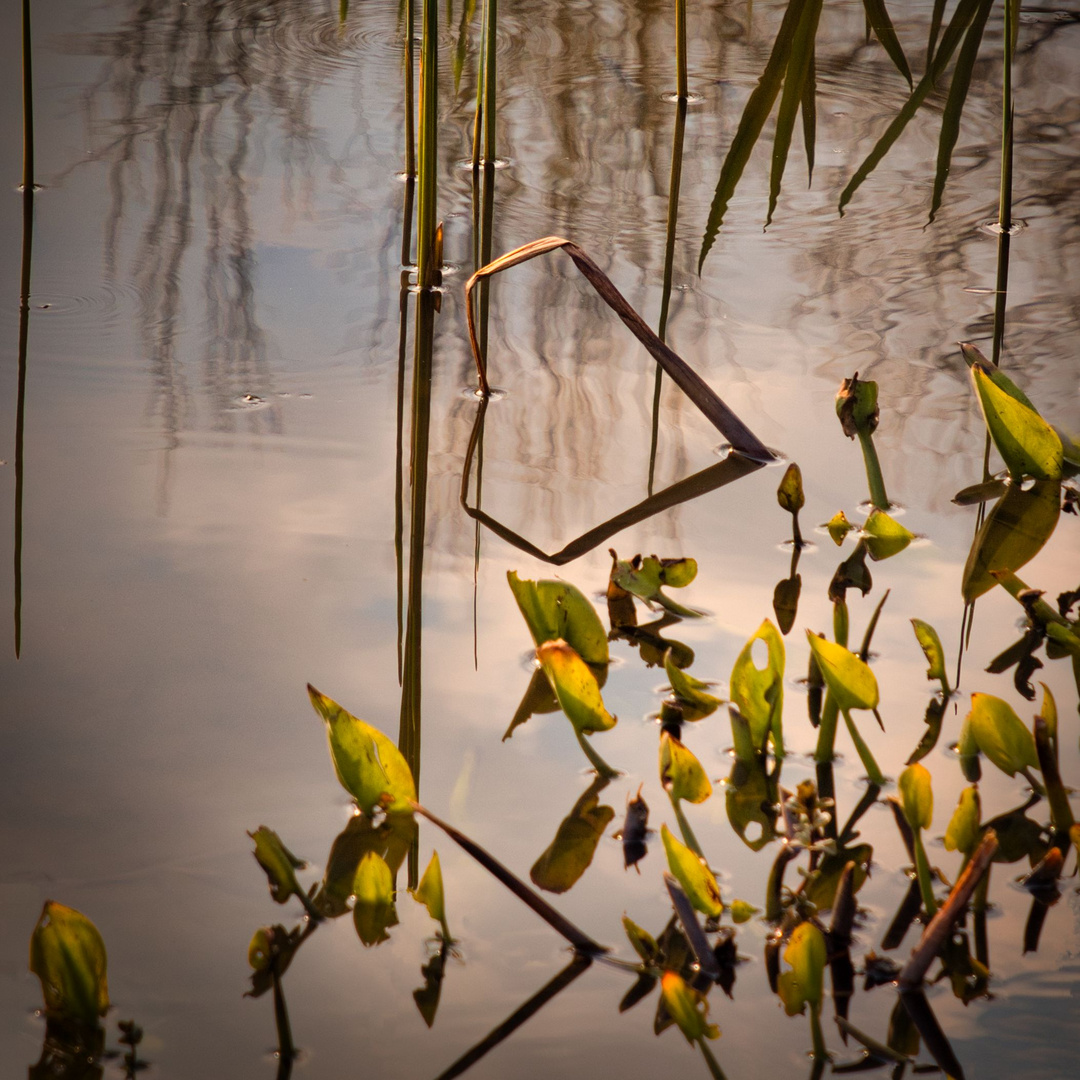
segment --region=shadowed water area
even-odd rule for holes
[[[1006,467],[992,446],[961,341],[995,360],[1067,443],[1080,435],[1080,6],[1020,6],[1012,73],[1011,240],[1001,244],[1005,3],[888,3],[910,84],[859,0],[687,3],[688,102],[677,98],[674,3],[502,1],[496,26],[498,168],[470,168],[485,4],[438,3],[437,165],[427,173],[443,228],[440,291],[416,290],[420,190],[406,160],[405,3],[48,0],[33,4],[34,195],[23,194],[20,11],[1,15],[0,391],[0,1077],[134,1075],[120,1056],[36,1073],[47,1026],[26,947],[47,899],[92,919],[109,953],[105,1048],[123,1053],[117,1020],[135,1019],[150,1077],[373,1077],[568,1078],[684,1076],[824,1077],[860,1061],[874,1076],[1071,1077],[1080,1018],[1080,900],[1066,812],[1080,778],[1077,661],[993,578],[972,587],[980,523],[991,514],[1026,557],[1009,566],[1051,606],[1080,583],[1076,480],[1026,471],[981,504],[952,497]],[[1004,699],[1029,731],[1048,708],[1041,681],[1057,705],[1053,756],[1011,776],[981,743],[981,825],[998,818],[999,860],[927,975],[928,1022],[889,982],[866,989],[868,953],[905,963],[921,937],[919,887],[891,799],[914,800],[897,782],[926,733],[933,819],[921,832],[939,903],[959,878],[965,854],[942,840],[971,777],[955,748],[976,692]],[[365,819],[337,778],[308,683],[400,745],[422,805],[476,843],[620,964],[572,946],[451,836],[420,815],[389,843],[398,921],[368,934],[351,912]],[[581,752],[506,574],[572,582],[611,632],[610,663],[591,669],[616,727],[581,738],[619,773],[602,779]],[[567,252],[553,250],[482,281],[472,292],[492,396],[480,399],[466,316],[466,281],[484,262],[547,235],[568,238],[777,460],[750,461],[656,362]],[[888,783],[874,787],[842,717],[831,769],[821,760],[806,630],[858,646],[888,589],[867,654],[881,703],[851,717]],[[857,549],[819,527],[840,511],[862,525],[874,494],[858,439],[845,438],[833,399],[854,374],[877,385],[876,449],[892,519],[915,539],[853,568],[837,602],[837,566]],[[783,736],[740,755],[732,668],[765,618],[781,625],[786,664],[768,692],[782,695]],[[672,662],[726,702],[703,718],[664,716],[711,782],[711,798],[672,804],[656,763]],[[662,826],[706,855],[726,911],[693,919],[724,969],[712,979],[675,921]],[[789,1017],[770,980],[800,928],[831,935],[822,999]],[[625,586],[634,554],[697,560],[665,593],[689,614],[611,595],[612,548]],[[811,71],[801,97],[778,85],[737,181],[720,196],[793,12],[817,24],[795,40],[785,78]],[[659,1005],[663,970],[704,986],[720,1039],[689,1043]],[[306,865],[296,894],[275,905],[248,836],[264,824]],[[254,999],[248,944],[260,926],[308,934],[290,965]],[[938,55],[942,75],[875,168],[852,190],[852,179]],[[449,933],[409,896],[438,849]],[[630,867],[619,828],[639,791],[650,809],[646,856]],[[1025,678],[984,669],[1023,634],[1043,665]],[[801,550],[776,493],[790,462],[802,470]],[[951,697],[929,678],[913,617],[939,635]],[[837,932],[834,896],[846,860],[856,862],[854,927]],[[643,960],[623,930],[624,913],[667,951]],[[934,53],[968,4],[949,60]],[[807,811],[807,782],[835,805]],[[904,900],[916,909],[885,948]],[[820,1011],[826,1058],[807,1019]],[[843,949],[856,976],[844,994]]]

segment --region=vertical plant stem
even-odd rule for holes
[[[914,842],[915,864],[917,878],[924,905],[928,916],[932,918],[936,913],[938,907],[933,891],[931,873],[920,829],[915,829],[913,838]]]
[[[21,656],[22,624],[22,559],[23,537],[25,404],[26,397],[28,342],[33,233],[33,210],[34,190],[32,181],[23,191],[23,223],[21,261],[15,445],[14,572],[13,590],[14,645],[16,660]]]
[[[876,508],[883,511],[888,511],[890,505],[886,490],[878,456],[873,442],[872,435],[866,432],[858,431],[858,437],[862,449],[872,505]]]
[[[1012,219],[1011,211],[1013,160],[1013,131],[1014,111],[1012,71],[1019,15],[1019,0],[1006,0],[1002,92],[1002,140],[999,193],[997,269],[995,291],[992,362],[999,367],[1003,348],[1007,300]]]
[[[23,163],[22,184],[24,192],[33,192],[35,171],[34,152],[33,97],[31,12],[30,0],[22,0],[22,82],[23,122]]]
[[[701,846],[683,813],[678,800],[671,796],[669,791],[669,798],[685,844],[702,859],[706,859]]]
[[[437,227],[437,177],[438,53],[437,49],[438,21],[438,0],[423,0],[422,37],[420,64],[419,174],[419,195],[417,249],[418,283],[421,289],[429,290],[435,285],[438,271],[435,239]]]
[[[686,17],[686,0],[675,0],[676,50],[677,82],[677,93],[679,102],[684,103],[688,97],[687,42]]]
[[[839,714],[838,706],[835,697],[827,691],[823,707],[817,745],[814,757],[816,762],[822,764],[830,762],[834,759],[834,746]]]
[[[484,136],[484,158],[486,166],[490,169],[494,167],[496,160],[496,121],[497,103],[496,76],[498,0],[486,0],[486,22],[484,40],[484,105],[483,114]]]
[[[863,765],[867,770],[868,778],[871,784],[880,787],[885,786],[886,781],[871,752],[859,733],[848,711],[844,711],[843,716],[850,735]]]
[[[674,130],[669,189],[664,269],[661,302],[657,333],[661,341],[666,343],[666,337],[673,277],[673,266],[681,180],[683,149],[687,106],[686,101],[683,97],[677,104],[676,122]],[[652,424],[648,484],[648,494],[652,496],[654,488],[656,457],[658,448],[659,416],[663,378],[663,369],[657,364],[655,375],[652,409]]]
[[[474,176],[479,171],[482,161],[482,153],[484,106],[484,91],[485,87],[484,66],[486,55],[487,26],[488,18],[487,9],[489,0],[485,0],[482,18],[476,93],[476,102],[473,129],[472,166]]]
[[[415,92],[414,81],[413,43],[415,35],[415,19],[414,0],[405,0],[404,78],[405,82],[405,109],[406,177],[413,178],[416,174]]]
[[[607,764],[591,745],[588,739],[575,729],[575,733],[580,746],[600,777],[612,779],[620,775],[618,771]]]
[[[290,1023],[280,977],[275,970],[272,975],[273,1002],[276,1028],[278,1036],[278,1065],[277,1080],[288,1080],[296,1054],[292,1036]]]

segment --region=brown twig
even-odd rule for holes
[[[974,855],[952,889],[948,897],[927,926],[918,944],[900,974],[899,986],[902,991],[914,990],[921,984],[926,972],[964,910],[983,875],[989,867],[998,848],[997,836],[993,829],[988,829]]]

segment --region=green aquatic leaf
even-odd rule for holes
[[[777,756],[783,756],[782,726],[783,694],[783,680],[785,664],[785,650],[782,636],[772,622],[766,619],[740,652],[733,667],[730,683],[731,700],[748,723],[755,748],[762,750],[771,734]],[[757,668],[753,656],[754,644],[762,640],[767,648],[767,658],[764,668]]]
[[[796,514],[805,504],[805,499],[801,471],[797,463],[792,462],[785,471],[777,491],[777,499],[781,508],[792,514]]]
[[[315,908],[327,918],[337,918],[349,911],[349,899],[352,894],[357,870],[361,860],[369,852],[375,852],[384,860],[395,878],[419,832],[414,814],[410,813],[387,813],[377,825],[364,814],[354,815],[335,839],[328,858],[323,881],[313,900]]]
[[[966,855],[972,853],[981,838],[980,824],[981,810],[978,788],[973,785],[963,790],[944,837],[944,845],[947,850],[960,852]]]
[[[868,554],[873,561],[880,561],[886,559],[904,550],[915,537],[910,531],[882,510],[873,509],[862,528]]]
[[[884,0],[863,0],[868,25],[872,28],[875,35],[898,70],[908,83],[909,89],[913,89],[913,81],[909,66],[887,10]]]
[[[852,439],[859,435],[871,435],[876,430],[879,420],[878,385],[875,381],[859,379],[857,373],[850,378],[845,378],[835,398],[835,410],[845,435]]]
[[[659,559],[655,555],[642,558],[639,554],[631,560],[620,560],[616,558],[611,573],[611,580],[618,587],[646,602],[650,606],[657,604],[671,613],[683,617],[699,617],[701,613],[693,609],[685,607],[672,600],[662,591],[664,586],[684,587],[695,579],[697,571],[697,562],[691,558]]]
[[[704,801],[712,794],[712,786],[701,764],[692,752],[668,732],[661,734],[659,754],[660,780],[674,801],[683,800],[696,804]]]
[[[776,837],[777,805],[779,799],[776,782],[767,775],[765,759],[752,757],[748,762],[737,757],[724,790],[727,816],[734,831],[751,850],[760,850]],[[759,828],[757,835],[752,838],[747,834],[751,824],[757,824]],[[733,715],[733,726],[737,723]]]
[[[586,735],[613,728],[618,720],[605,709],[595,674],[574,649],[563,640],[544,642],[537,650],[537,658],[552,687],[563,711],[579,734]]]
[[[927,679],[940,681],[944,692],[948,694],[948,682],[945,667],[945,654],[939,637],[935,629],[929,624],[921,620],[912,618],[911,622],[918,642],[928,662]]]
[[[1061,480],[1064,454],[1061,437],[1030,405],[1016,398],[989,376],[981,364],[972,364],[970,374],[989,433],[1011,476],[1015,479],[1027,476],[1050,481]]]
[[[661,828],[661,836],[671,872],[683,888],[695,909],[708,916],[720,916],[723,911],[723,904],[718,884],[712,872],[701,858],[691,849],[676,838],[664,823]]]
[[[824,935],[812,922],[802,922],[792,933],[783,955],[790,969],[780,974],[777,989],[788,1015],[795,1015],[804,1011],[806,1004],[820,1006],[823,993],[823,976],[827,958],[827,951]]]
[[[1038,759],[1033,736],[1008,703],[992,695],[973,692],[968,720],[971,735],[980,750],[989,760],[1010,777],[1027,768],[1038,768]]]
[[[449,940],[451,936],[446,918],[444,889],[441,865],[437,851],[433,851],[430,862],[413,894],[414,899],[425,906],[431,918],[440,923],[444,940]]]
[[[899,784],[905,817],[913,829],[929,829],[931,824],[933,809],[933,798],[930,772],[918,762],[907,767],[900,775]]]
[[[717,1039],[720,1033],[716,1025],[708,1022],[708,1003],[702,994],[686,983],[680,975],[673,971],[666,971],[661,980],[661,989],[664,1003],[670,1016],[674,1019],[688,1042],[693,1043],[705,1039]]]
[[[95,1027],[99,1018],[105,1015],[109,1007],[106,948],[101,934],[88,918],[76,910],[54,901],[46,900],[30,940],[29,970],[40,979],[46,1013],[56,1018]]]
[[[957,745],[957,752],[963,774],[969,783],[976,784],[981,778],[981,769],[978,744],[974,735],[969,713],[962,723],[960,735]]]
[[[304,868],[306,864],[291,853],[284,845],[276,833],[265,826],[260,826],[256,831],[247,833],[255,842],[255,858],[266,873],[269,883],[272,898],[279,904],[285,904],[293,894],[300,895],[302,891],[295,875],[295,870]]]
[[[551,579],[535,581],[519,578],[515,571],[509,571],[506,578],[537,647],[548,641],[560,639],[566,641],[587,663],[599,665],[608,663],[610,658],[607,636],[600,618],[592,604],[579,589],[567,582]]]
[[[601,777],[578,799],[570,813],[560,824],[553,842],[536,861],[530,872],[531,879],[538,888],[558,894],[568,891],[580,878],[591,863],[601,838],[615,816],[613,807],[599,804],[599,792],[608,782]]]
[[[707,692],[709,684],[694,677],[682,670],[675,664],[673,651],[669,649],[664,656],[664,666],[673,691],[682,711],[682,719],[689,721],[697,721],[713,713],[721,703],[721,699]]]
[[[1015,573],[1040,551],[1054,531],[1059,520],[1061,503],[1060,484],[1056,481],[1036,481],[1028,489],[1014,483],[990,512],[976,536],[966,562],[962,579],[962,592],[964,600],[969,603],[993,588],[996,582],[992,572],[1009,571]]]
[[[807,637],[825,683],[841,711],[846,712],[852,709],[876,709],[879,703],[879,692],[876,678],[869,666],[843,646],[820,637],[808,630]]]
[[[816,873],[808,879],[804,891],[804,896],[819,912],[832,909],[847,863],[854,862],[855,868],[852,879],[853,891],[858,893],[869,876],[869,869],[873,856],[873,847],[868,844],[855,844],[824,855],[819,863]]]
[[[340,783],[353,797],[362,811],[370,816],[380,806],[389,812],[410,812],[417,793],[411,771],[404,757],[392,741],[379,730],[354,716],[310,685],[308,690],[313,706],[326,723],[330,749],[335,771]]]
[[[622,923],[628,939],[637,954],[646,965],[654,965],[659,959],[661,952],[659,945],[649,933],[635,923],[624,914],[622,918]]]
[[[839,510],[824,526],[828,532],[831,538],[837,546],[841,546],[845,537],[848,533],[856,528],[847,518],[843,510]]]
[[[357,869],[353,887],[355,902],[353,913],[354,925],[362,943],[367,947],[379,944],[389,938],[387,929],[397,924],[394,896],[393,876],[387,863],[375,852],[370,851],[363,856]]]
[[[1040,682],[1043,692],[1043,698],[1039,715],[1046,725],[1048,736],[1055,748],[1056,754],[1058,733],[1058,717],[1055,699],[1049,687],[1044,683]]]
[[[734,900],[730,906],[730,912],[733,922],[737,924],[741,924],[747,922],[755,915],[759,913],[760,909],[746,901],[738,900]]]

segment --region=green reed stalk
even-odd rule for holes
[[[679,103],[685,103],[688,97],[687,33],[686,26],[686,0],[675,0],[676,56],[677,80],[677,92]]]
[[[669,193],[662,293],[657,335],[662,342],[666,343],[666,337],[673,277],[673,265],[678,214],[687,103],[684,96],[677,104],[669,184]],[[659,430],[659,416],[663,378],[663,369],[656,365],[652,410],[652,424],[648,482],[648,496],[653,495]]]
[[[22,185],[25,192],[33,191],[35,168],[34,155],[33,95],[32,74],[32,45],[30,0],[22,0],[22,68],[23,90],[23,162]]]
[[[496,160],[496,86],[497,44],[496,37],[498,10],[497,0],[486,0],[484,44],[485,48],[483,77],[484,85],[484,111],[483,115],[484,133],[484,160],[488,168],[493,168]]]
[[[422,290],[435,286],[438,273],[438,260],[436,248],[437,216],[437,171],[438,51],[437,47],[438,19],[438,0],[423,0],[422,33],[420,68],[419,150],[418,175],[419,197],[417,239],[417,281]]]
[[[407,177],[415,177],[416,173],[415,94],[414,80],[413,41],[415,34],[415,21],[414,0],[405,0],[404,70],[405,90],[405,126],[406,160],[405,171]],[[408,257],[403,261],[408,262]]]

